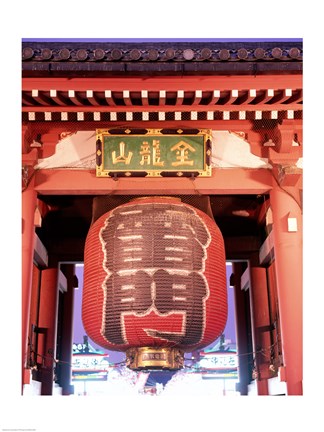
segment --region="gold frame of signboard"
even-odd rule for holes
[[[206,177],[211,176],[211,130],[207,129],[129,129],[115,128],[117,129],[96,129],[96,177],[194,177],[202,176]]]

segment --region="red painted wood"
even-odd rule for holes
[[[229,104],[223,105],[168,105],[162,104],[158,106],[148,105],[128,105],[127,108],[124,106],[108,106],[102,105],[94,107],[94,106],[44,106],[36,106],[22,107],[22,112],[144,112],[155,112],[159,111],[166,112],[178,112],[176,111],[189,112],[193,111],[202,112],[220,112],[227,111],[231,112],[248,111],[252,112],[256,111],[286,111],[288,106],[280,103],[275,103],[270,105],[265,104],[249,105],[244,103],[240,105],[231,105]],[[303,109],[301,104],[293,103],[289,105],[289,110],[299,111]],[[201,124],[201,121],[190,121],[192,127],[194,123]],[[165,127],[165,122],[161,121],[159,127]],[[133,128],[133,122],[128,121],[127,124],[131,124]],[[118,122],[110,122],[114,125]],[[208,122],[209,126],[212,122]],[[147,125],[148,121],[144,123]],[[82,123],[80,120],[78,123]]]
[[[244,272],[244,262],[233,262],[233,284],[235,304],[235,322],[237,342],[238,363],[239,391],[241,395],[248,395],[248,385],[251,381],[250,370],[250,365],[252,354],[247,354],[251,352],[249,345],[248,334],[249,317],[246,308],[247,298],[249,294],[248,292],[241,289],[241,277]]]
[[[34,214],[36,206],[36,193],[33,187],[34,179],[31,179],[29,186],[22,194],[22,295],[21,299],[22,313],[22,363],[22,384],[24,384],[24,370],[27,364],[27,349],[28,339],[29,319],[32,284],[32,279],[33,257],[35,240],[34,221]]]
[[[167,77],[138,77],[124,79],[118,78],[41,78],[23,78],[22,83],[22,91],[37,89],[38,90],[55,90],[59,91],[78,90],[87,90],[102,91],[106,90],[121,91],[125,90],[134,91],[139,91],[143,90],[154,91],[164,90],[169,91],[183,90],[187,91],[192,90],[222,90],[235,89],[239,90],[254,89],[258,90],[267,89],[289,89],[302,88],[303,80],[302,75],[264,75],[262,76],[222,76],[212,77],[208,76],[180,77],[173,76]]]
[[[257,386],[258,395],[268,395],[267,379],[269,378],[270,350],[270,345],[271,345],[269,332],[264,332],[262,329],[269,327],[270,322],[269,318],[268,295],[267,289],[266,268],[259,267],[252,263],[250,267],[250,300],[251,310],[252,332],[252,336],[255,355],[256,365],[258,376],[256,384]],[[263,352],[258,352],[263,348]]]
[[[40,300],[39,327],[45,330],[43,341],[43,348],[42,352],[43,358],[43,367],[41,371],[42,389],[41,395],[51,395],[53,390],[53,382],[56,353],[57,312],[58,300],[58,288],[57,284],[58,280],[58,272],[57,268],[46,268],[42,272]]]
[[[275,261],[280,317],[283,357],[284,366],[286,370],[286,376],[288,395],[301,395],[303,391],[302,389],[303,373],[303,345],[302,341],[303,325],[303,297],[302,292],[303,276],[302,271],[303,267],[302,230],[302,216],[300,207],[292,196],[287,193],[275,184],[270,193],[270,202],[273,212],[273,227],[274,239]],[[287,218],[290,212],[297,218],[298,232],[288,232],[288,222]],[[290,193],[297,192],[292,188],[288,188]]]
[[[40,170],[35,173],[35,189],[38,193],[45,194],[56,194],[60,195],[69,194],[75,195],[84,194],[104,195],[112,193],[119,195],[126,194],[164,195],[167,194],[201,194],[205,195],[212,194],[259,194],[266,193],[272,188],[272,176],[270,171],[265,169],[255,169],[234,168],[230,169],[212,169],[212,177],[197,178],[193,180],[185,178],[120,178],[117,180],[110,178],[96,178],[94,170]]]

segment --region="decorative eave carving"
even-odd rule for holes
[[[200,42],[184,43],[175,42],[171,43],[109,43],[69,42],[65,43],[45,42],[23,42],[22,47],[22,67],[23,73],[62,73],[71,71],[75,73],[82,72],[138,73],[182,73],[186,74],[209,73],[226,73],[230,72],[238,74],[277,73],[302,73],[302,43],[249,42],[243,43],[217,42],[205,43]]]

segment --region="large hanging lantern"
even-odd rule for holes
[[[211,343],[223,332],[227,318],[227,299],[225,253],[222,235],[214,220],[202,211],[171,197],[146,197],[136,199],[118,207],[98,218],[90,228],[85,245],[82,317],[85,330],[91,339],[106,349],[126,352],[127,365],[132,369],[179,369],[183,367],[184,353],[203,348]]]

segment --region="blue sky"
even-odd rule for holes
[[[302,42],[302,38],[22,38],[22,42],[65,42],[132,42],[198,42],[262,42],[271,42],[269,41],[278,42]]]

